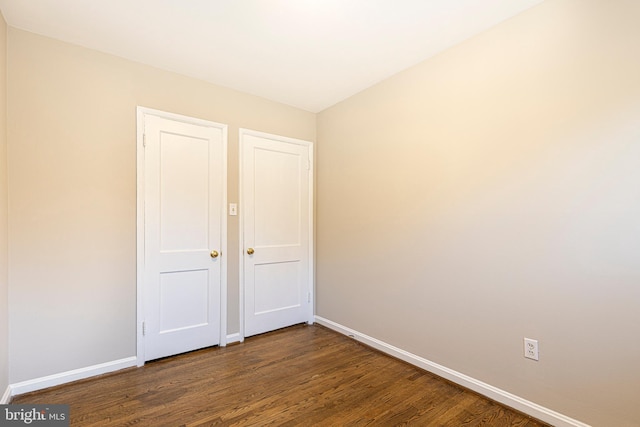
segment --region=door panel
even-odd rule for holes
[[[254,132],[246,131],[241,134],[242,152],[242,224],[244,251],[243,257],[244,321],[245,337],[311,320],[312,314],[310,271],[311,190],[310,143]],[[254,249],[252,254],[246,253],[249,248]]]
[[[159,333],[162,334],[202,326],[209,323],[209,274],[208,270],[170,272],[160,273],[160,318]],[[187,306],[190,310],[184,310]]]
[[[160,227],[161,249],[163,253],[182,250],[206,249],[210,246],[208,228],[209,203],[210,201],[208,175],[209,169],[209,140],[193,138],[186,135],[176,135],[162,132],[160,139]]]
[[[222,231],[224,212],[224,142],[225,128],[200,125],[146,114],[144,122],[145,134],[145,284],[144,292],[145,312],[145,359],[149,360],[219,344],[221,323],[221,288],[222,266],[220,255],[212,258],[211,251],[222,252]]]
[[[299,307],[303,299],[298,284],[301,280],[300,273],[300,262],[296,261],[294,262],[261,264],[255,265],[255,281],[254,290],[255,300],[253,312],[255,316],[279,310]]]
[[[300,192],[301,156],[297,153],[291,153],[254,147],[254,177],[255,189],[254,193],[255,245],[263,247],[268,246],[284,246],[288,245],[299,247],[300,243],[300,213],[301,196]]]

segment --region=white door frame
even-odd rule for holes
[[[145,163],[144,136],[144,115],[151,115],[163,118],[201,126],[214,127],[221,129],[223,133],[222,147],[223,151],[222,192],[223,214],[221,218],[221,259],[220,308],[220,346],[227,346],[227,255],[227,228],[227,125],[205,120],[138,106],[137,111],[137,143],[136,147],[137,161],[137,263],[136,290],[137,296],[136,313],[136,352],[137,366],[143,366],[145,362],[144,351],[145,351],[143,330],[144,312],[145,242]]]
[[[249,135],[276,140],[297,145],[306,146],[309,151],[309,247],[309,267],[308,278],[310,297],[309,311],[307,314],[307,324],[313,324],[315,319],[314,315],[315,309],[315,265],[314,250],[315,246],[314,237],[314,178],[315,174],[314,170],[314,155],[313,142],[247,129],[239,128],[239,135],[239,216],[239,287],[240,342],[243,342],[245,338],[245,314],[244,310],[245,294],[244,269],[244,224],[244,206],[242,206],[243,196],[243,163],[244,149],[243,136]]]

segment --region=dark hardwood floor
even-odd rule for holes
[[[246,426],[250,425],[297,426],[389,426],[404,425],[427,426],[511,426],[530,427],[547,425],[410,365],[387,356],[346,337],[320,326],[299,325],[247,339],[244,343],[231,345],[225,348],[210,348],[148,363],[143,368],[134,368],[15,397],[11,403],[70,403],[71,426]]]

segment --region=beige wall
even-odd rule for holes
[[[8,271],[7,267],[8,261],[8,218],[7,155],[6,106],[7,102],[6,85],[6,62],[7,28],[4,18],[0,13],[0,397],[7,391],[9,367],[8,362],[8,341]]]
[[[12,383],[93,365],[135,355],[136,263],[136,105],[144,106],[229,124],[229,203],[238,201],[238,128],[242,127],[314,141],[316,115],[283,105],[40,36],[9,28],[8,140],[10,205],[9,209],[10,357]],[[228,311],[229,333],[238,332],[238,217],[229,217],[228,244],[229,299]]]
[[[367,90],[319,114],[317,156],[317,314],[579,420],[598,426],[633,426],[640,420],[640,305],[640,24],[640,1],[554,0],[544,3],[464,43]],[[523,336],[540,340],[540,362],[523,358]]]
[[[634,0],[548,0],[538,7],[321,113],[318,118],[317,314],[593,425],[631,426],[640,418],[637,386],[640,382],[639,310],[640,202],[640,104],[639,3]],[[9,255],[10,379],[12,383],[132,356],[135,352],[135,180],[135,106],[140,105],[229,124],[229,202],[237,202],[238,127],[244,127],[314,141],[316,116],[293,108],[10,28],[8,60]],[[238,332],[237,217],[229,217],[229,333]],[[6,233],[6,206],[4,85],[0,83],[0,237]],[[541,360],[536,363],[522,358],[523,336],[540,339]],[[0,241],[0,311],[6,307],[6,237]],[[0,394],[6,384],[6,358],[0,353]],[[0,316],[0,348],[7,349],[6,319]],[[0,51],[0,81],[4,82],[4,55]]]

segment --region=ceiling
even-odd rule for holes
[[[297,107],[312,112],[318,112],[392,75],[422,61],[539,3],[544,0],[0,0],[0,9],[10,26],[115,55]]]

